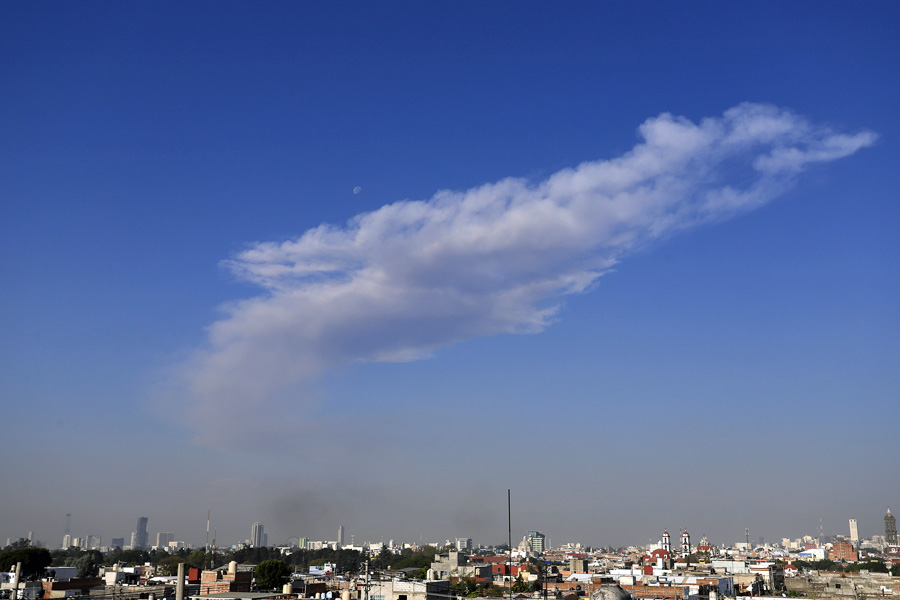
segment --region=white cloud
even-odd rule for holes
[[[819,127],[792,113],[769,105],[743,104],[698,124],[667,114],[649,119],[638,128],[643,141],[621,157],[584,163],[535,183],[514,177],[462,191],[439,191],[429,200],[397,202],[353,218],[344,226],[321,225],[288,242],[258,242],[224,263],[238,277],[261,286],[263,294],[229,305],[226,317],[210,326],[208,347],[183,368],[188,391],[196,406],[203,409],[253,407],[293,383],[306,381],[334,366],[355,361],[405,361],[426,357],[439,348],[472,338],[507,333],[536,333],[550,325],[565,295],[583,292],[624,255],[635,248],[700,223],[723,219],[762,205],[782,193],[808,164],[839,159],[875,142],[873,133],[843,134]]]

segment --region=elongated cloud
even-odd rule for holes
[[[558,172],[538,183],[512,177],[463,191],[440,191],[426,201],[400,201],[352,218],[345,226],[321,225],[288,242],[258,242],[224,263],[240,278],[259,285],[263,293],[226,307],[227,316],[210,327],[208,347],[184,368],[189,392],[199,407],[256,405],[293,383],[305,381],[337,365],[355,361],[405,361],[426,357],[439,348],[472,338],[499,334],[540,332],[552,322],[565,295],[582,292],[631,250],[699,224],[725,219],[765,204],[785,191],[809,164],[836,160],[875,142],[872,132],[845,134],[812,124],[789,111],[767,105],[740,104],[717,118],[703,119],[699,124],[667,114],[649,119],[638,128],[642,141],[621,157],[590,162]]]

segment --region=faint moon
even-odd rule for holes
[[[358,186],[357,186],[353,188],[353,194],[358,194],[362,191],[362,187]]]

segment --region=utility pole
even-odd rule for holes
[[[511,573],[512,561],[511,557],[512,553],[511,538],[511,490],[508,489],[508,555],[507,578],[507,584],[509,588],[509,596],[512,600],[512,590]]]
[[[369,561],[368,558],[365,562],[365,581],[364,586],[365,600],[369,600]]]
[[[18,600],[18,592],[21,575],[21,571],[22,565],[21,561],[16,563],[12,584],[13,583],[11,598],[14,600]]]

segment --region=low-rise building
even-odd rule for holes
[[[372,583],[368,593],[368,600],[445,600],[450,593],[450,580],[434,581],[408,581],[392,580]]]
[[[228,567],[227,571],[219,570],[204,571],[201,573],[200,590],[200,595],[206,595],[233,592],[250,592],[253,576],[253,571],[248,569],[239,569],[235,562],[231,562]]]

